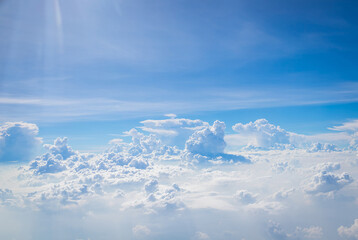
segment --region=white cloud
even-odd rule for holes
[[[321,227],[317,226],[311,226],[306,228],[298,227],[296,228],[295,235],[296,235],[303,238],[304,239],[321,239],[323,235],[323,231]]]
[[[41,142],[41,139],[37,137],[39,131],[38,127],[34,124],[22,122],[6,122],[0,126],[0,162],[17,162],[30,161]]]
[[[246,190],[239,190],[241,191],[237,191],[234,197],[239,201],[244,204],[251,204],[256,202],[256,195]]]
[[[358,148],[358,119],[347,122],[346,122],[339,126],[335,126],[329,129],[331,129],[331,130],[343,132],[347,133],[350,137],[350,148],[357,150]]]
[[[307,150],[311,152],[328,151],[337,151],[337,146],[333,145],[335,144],[323,143],[325,144],[319,143],[316,143],[312,144],[310,149]]]
[[[149,181],[145,184],[145,187],[144,185],[145,190],[148,194],[151,193],[155,192],[158,188],[158,181],[154,179],[153,179]]]
[[[323,162],[325,163],[321,163],[313,167],[313,169],[314,169],[321,172],[330,172],[338,170],[341,168],[341,164],[340,163],[328,162]]]
[[[237,139],[241,140],[245,140],[244,145],[260,148],[266,149],[278,147],[277,145],[290,144],[290,134],[283,129],[278,126],[271,124],[265,119],[259,119],[254,122],[250,122],[246,124],[239,123],[235,124],[232,128],[234,131],[238,133],[227,138],[227,140],[235,145],[239,145],[233,142]]]
[[[186,148],[189,152],[196,153],[204,155],[209,154],[214,154],[223,153],[226,146],[226,143],[224,139],[225,132],[224,131],[226,127],[224,123],[219,121],[215,121],[213,125],[209,127],[199,130],[192,134],[185,144]]]
[[[314,176],[309,184],[306,188],[306,192],[310,194],[325,193],[326,193],[339,190],[345,186],[353,182],[353,180],[351,176],[347,173],[338,174],[330,173],[326,171],[322,171]]]
[[[351,120],[353,121],[346,122],[339,126],[334,126],[330,128],[329,129],[337,131],[346,132],[357,132],[358,130],[358,121],[357,119],[355,120]]]
[[[281,225],[273,221],[269,221],[269,225],[268,232],[271,239],[276,240],[288,240],[293,239],[291,240],[308,239],[321,239],[323,235],[323,232],[321,227],[317,226],[303,227],[297,226],[294,232],[292,233],[287,233],[281,226]]]
[[[102,153],[91,154],[78,152],[71,148],[65,138],[56,139],[53,144],[46,145],[44,149],[49,151],[27,164],[10,170],[0,169],[0,216],[8,216],[2,211],[10,209],[25,212],[13,217],[21,220],[26,213],[56,216],[63,216],[70,213],[76,215],[66,219],[76,226],[82,225],[84,235],[72,235],[70,230],[65,231],[71,239],[81,238],[86,239],[101,236],[93,234],[94,229],[99,229],[109,234],[103,239],[112,239],[117,236],[124,238],[167,239],[176,236],[181,239],[197,238],[196,232],[205,233],[211,239],[317,239],[337,239],[339,233],[333,234],[329,231],[333,220],[337,227],[343,224],[340,219],[356,210],[356,185],[353,181],[358,175],[357,166],[350,165],[350,161],[356,159],[356,153],[349,150],[309,152],[304,149],[266,150],[242,150],[239,154],[251,159],[251,164],[235,164],[227,159],[238,155],[225,153],[223,146],[214,149],[216,153],[209,153],[216,142],[222,143],[224,135],[224,123],[217,122],[212,125],[194,132],[192,141],[199,144],[192,149],[199,149],[200,154],[165,145],[155,134],[144,134],[136,130],[130,130],[126,134],[132,137],[132,141],[126,142],[119,139],[112,141],[107,150]],[[138,225],[150,228],[150,234],[134,234],[133,228]],[[274,223],[267,229],[266,224],[269,219],[284,223],[282,227]],[[335,198],[328,199],[317,197],[326,194],[334,194]],[[0,225],[0,235],[5,232],[9,232],[6,227]],[[337,215],[336,219],[329,218],[333,213]],[[257,226],[257,231],[251,231],[252,226]],[[59,230],[63,226],[58,218],[54,217],[60,223]],[[24,229],[28,236],[34,234]],[[292,220],[292,215],[299,216]],[[116,222],[122,218],[124,222]],[[33,225],[40,226],[40,222]],[[308,225],[302,226],[302,222]]]
[[[53,155],[61,155],[63,159],[66,159],[70,157],[71,156],[77,154],[71,149],[73,148],[69,147],[67,143],[68,139],[66,137],[62,138],[56,138],[53,145],[49,144],[45,144],[44,147],[50,151]]]
[[[356,120],[345,123],[341,126],[336,126],[328,129],[337,132],[331,132],[312,135],[306,135],[297,133],[289,132],[279,127],[269,123],[266,119],[258,119],[258,120],[246,124],[238,123],[233,126],[233,130],[238,134],[230,134],[225,137],[229,149],[234,150],[240,148],[251,149],[255,150],[260,149],[285,149],[304,148],[311,152],[328,151],[339,151],[343,148],[345,148],[349,145],[351,149],[357,149],[358,135],[356,128]]]
[[[180,118],[175,118],[175,115],[165,115],[171,118],[170,119],[158,120],[148,120],[142,121],[143,127],[140,127],[142,130],[151,133],[156,134],[164,143],[169,144],[173,144],[183,148],[185,142],[193,132],[204,128],[209,126],[209,124],[200,120],[196,119],[196,120]]]
[[[151,232],[151,231],[147,226],[143,225],[137,225],[132,228],[133,235],[138,236],[136,237],[146,236],[150,234]]]
[[[340,236],[344,238],[351,239],[358,239],[358,219],[355,219],[353,224],[349,227],[340,226],[337,230]]]

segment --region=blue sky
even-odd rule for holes
[[[92,125],[106,125],[107,120],[134,127],[138,119],[157,117],[170,112],[184,116],[204,115],[213,120],[219,114],[223,120],[229,120],[236,116],[252,121],[261,116],[279,122],[287,128],[297,124],[305,133],[310,131],[293,116],[287,124],[287,116],[292,114],[287,107],[300,106],[298,111],[304,111],[301,106],[307,106],[307,111],[323,104],[337,122],[357,116],[346,116],[345,111],[355,113],[357,99],[357,73],[356,69],[357,47],[357,18],[355,14],[356,1],[269,1],[179,1],[170,3],[166,1],[59,1],[2,1],[0,11],[1,24],[0,59],[0,95],[1,121],[22,120],[41,124],[54,128],[47,131],[56,134],[57,124],[61,125],[66,121],[66,128],[74,129],[77,122],[88,122]],[[326,121],[326,114],[315,114],[313,118],[304,121]],[[105,135],[94,132],[97,139],[104,139]],[[274,118],[266,109],[274,107]],[[239,109],[258,109],[253,111]]]

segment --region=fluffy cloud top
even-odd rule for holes
[[[195,130],[187,141],[186,148],[182,149],[164,144],[157,134],[144,134],[134,129],[125,133],[132,138],[128,143],[120,139],[113,140],[106,151],[94,154],[77,152],[70,147],[66,138],[55,139],[53,143],[44,146],[47,152],[31,161],[9,171],[0,168],[0,216],[8,221],[9,210],[34,214],[40,214],[41,223],[34,223],[35,228],[28,231],[23,229],[24,235],[15,235],[20,239],[29,239],[38,235],[37,239],[48,239],[48,232],[35,233],[31,231],[42,231],[43,222],[54,218],[60,225],[57,230],[68,234],[65,239],[112,239],[119,236],[124,239],[204,239],[336,239],[340,236],[354,239],[355,223],[350,227],[340,227],[345,216],[355,217],[357,193],[355,183],[351,184],[358,175],[357,165],[350,164],[356,157],[356,153],[348,150],[311,152],[304,149],[266,150],[243,150],[239,153],[246,157],[225,153],[225,124],[217,120],[213,125]],[[0,228],[0,237],[5,239],[15,234],[3,224]],[[229,161],[223,161],[241,157],[242,163],[249,158],[252,164],[233,164]],[[267,229],[267,222],[270,218],[284,225],[271,222]],[[63,230],[63,222],[71,226],[69,230]],[[84,230],[80,233],[72,231],[75,228]],[[14,219],[21,222],[22,218],[15,215]],[[333,213],[337,215],[336,219],[329,218]],[[93,234],[94,229],[98,229],[99,234]],[[55,216],[67,216],[60,219]],[[257,227],[252,232],[252,226]]]
[[[275,240],[288,240],[293,239],[291,240],[308,239],[321,239],[323,235],[322,228],[318,226],[302,227],[298,226],[294,232],[292,233],[287,233],[281,226],[281,225],[275,222],[269,220],[269,224],[268,231],[270,239]]]
[[[337,191],[344,187],[344,186],[349,184],[353,182],[353,180],[351,176],[347,173],[338,174],[330,173],[326,171],[322,171],[313,177],[311,182],[307,188],[306,191],[311,194],[322,193],[327,193],[333,191]]]
[[[251,204],[256,202],[256,196],[252,193],[246,190],[242,190],[238,191],[235,195],[235,198],[244,204]]]
[[[340,226],[337,230],[340,236],[345,237],[343,238],[354,239],[358,239],[358,219],[355,219],[353,225],[352,225],[349,227]]]
[[[278,126],[271,124],[265,119],[259,119],[254,122],[250,122],[246,124],[239,123],[235,124],[232,128],[234,131],[238,133],[239,137],[246,137],[247,145],[259,148],[272,148],[278,145],[283,144],[290,144],[290,137],[289,133],[282,129]]]
[[[337,147],[333,144],[325,143],[316,143],[312,144],[310,149],[308,151],[312,152],[327,151],[337,151]]]
[[[39,131],[38,127],[34,124],[22,122],[8,122],[0,126],[0,162],[17,162],[30,161],[36,149],[41,143],[41,139],[37,137]]]
[[[217,120],[213,125],[209,127],[205,127],[204,129],[197,131],[191,135],[189,139],[186,142],[186,150],[193,153],[204,154],[202,155],[210,154],[214,154],[223,153],[226,146],[226,143],[224,139],[225,131],[224,133],[226,127],[224,123]]]
[[[201,120],[196,120],[180,118],[175,118],[175,115],[170,115],[171,119],[157,120],[147,120],[140,122],[144,125],[140,128],[144,131],[155,134],[166,144],[173,144],[183,148],[185,142],[192,133],[196,131],[204,128],[209,126],[208,123]]]

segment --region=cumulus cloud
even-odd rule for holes
[[[185,144],[188,151],[194,153],[203,154],[201,155],[223,153],[226,146],[226,143],[224,139],[225,131],[224,133],[226,127],[224,123],[219,121],[215,121],[213,125],[209,127],[207,127],[192,134]]]
[[[289,239],[290,235],[285,232],[282,228],[281,225],[273,221],[269,221],[268,232],[268,236],[269,234],[270,239],[277,240],[282,240]]]
[[[241,190],[236,192],[235,197],[237,200],[244,204],[251,204],[256,202],[256,195],[246,190]]]
[[[185,142],[193,132],[204,128],[209,126],[208,123],[198,119],[194,120],[190,119],[178,118],[174,115],[165,115],[171,118],[170,119],[158,120],[147,120],[140,122],[144,125],[141,128],[142,130],[156,135],[166,144],[175,145],[179,147],[184,147]]]
[[[212,126],[208,126],[200,130],[195,131],[188,139],[185,144],[185,150],[183,153],[183,158],[190,161],[206,162],[210,162],[214,164],[221,164],[227,162],[245,162],[249,164],[250,160],[242,156],[233,154],[224,153],[226,142],[224,138],[225,134],[225,123],[217,120]]]
[[[156,191],[158,188],[158,181],[154,179],[153,179],[149,181],[145,184],[145,186],[144,187],[146,192],[148,193],[152,193]]]
[[[345,123],[341,126],[336,126],[328,129],[337,132],[331,132],[312,135],[306,135],[287,131],[278,126],[271,124],[265,119],[259,119],[257,120],[246,124],[242,123],[237,123],[232,127],[236,134],[230,134],[225,137],[226,140],[230,149],[244,148],[248,150],[256,150],[260,149],[264,150],[273,149],[277,149],[281,150],[303,148],[311,152],[334,151],[341,151],[341,148],[345,148],[349,145],[351,149],[357,149],[358,135],[357,126],[356,128],[357,120]]]
[[[314,226],[304,227],[297,226],[294,232],[290,233],[287,233],[281,226],[281,225],[273,221],[269,221],[269,225],[268,229],[269,237],[274,240],[286,240],[313,239],[321,239],[323,235],[323,233],[322,228],[318,226]]]
[[[338,151],[337,146],[333,144],[327,143],[314,143],[312,144],[310,149],[308,149],[308,151],[313,152],[326,151],[330,152],[331,151]]]
[[[225,153],[225,124],[218,121],[212,125],[194,131],[188,140],[186,150],[164,144],[157,134],[142,133],[135,128],[125,133],[132,138],[127,142],[120,139],[113,140],[104,152],[92,154],[79,152],[71,148],[66,138],[55,139],[53,143],[43,146],[47,152],[31,161],[13,169],[0,169],[0,215],[7,219],[6,214],[8,209],[34,214],[51,215],[58,223],[70,221],[85,232],[77,235],[69,230],[68,239],[91,239],[103,235],[90,232],[96,229],[107,234],[103,239],[112,239],[119,236],[124,239],[169,239],[175,237],[182,239],[273,239],[337,239],[339,232],[329,232],[333,222],[338,226],[344,225],[340,220],[357,208],[354,200],[358,198],[353,181],[357,175],[357,167],[349,165],[349,161],[356,159],[356,153],[348,150],[311,152],[304,149],[266,150],[251,151],[243,149],[240,154],[252,160],[252,164],[234,164],[227,159],[241,156]],[[311,196],[320,196],[326,194],[332,194],[338,191],[351,194],[352,201],[336,198],[329,200]],[[8,228],[0,225],[0,238],[7,238],[4,233]],[[64,221],[56,217],[65,214],[73,214]],[[269,219],[284,223],[283,227],[276,223],[266,224]],[[47,239],[48,235],[44,233],[35,236],[44,236],[37,239]],[[346,227],[340,232],[347,232],[352,227]],[[17,216],[13,218],[21,222],[21,217]],[[333,213],[338,216],[334,219],[330,218]],[[32,231],[24,232],[32,237]],[[34,224],[40,227],[43,222]],[[307,225],[302,226],[303,219]],[[62,230],[63,224],[57,228]],[[250,230],[256,225],[255,231]],[[292,218],[293,214],[299,218]],[[27,238],[16,236],[20,239]]]
[[[6,122],[0,126],[0,162],[17,162],[30,161],[34,153],[41,143],[41,139],[37,137],[39,131],[38,127],[34,124],[22,122]]]
[[[318,164],[312,168],[316,170],[318,171],[325,172],[330,172],[338,170],[341,168],[341,164],[339,163],[329,162],[326,162]]]
[[[323,235],[323,230],[321,227],[317,226],[311,226],[309,227],[304,228],[302,227],[297,227],[295,233],[296,236],[301,238],[304,239],[321,239]]]
[[[150,234],[151,232],[151,231],[147,226],[143,225],[137,225],[133,227],[132,230],[134,236],[139,237],[146,236]]]
[[[286,131],[278,126],[271,124],[265,119],[259,119],[254,122],[250,122],[246,124],[239,123],[235,124],[232,128],[237,134],[232,135],[229,137],[227,137],[227,140],[234,145],[245,145],[248,147],[260,148],[267,149],[281,147],[285,145],[290,144],[290,134]],[[238,143],[234,143],[237,139]]]
[[[58,138],[55,140],[53,145],[49,144],[45,144],[44,147],[50,151],[53,155],[59,155],[64,159],[66,159],[70,157],[71,156],[76,154],[72,149],[67,143],[68,139],[65,137],[63,138]]]
[[[358,219],[355,219],[353,224],[349,227],[340,226],[337,230],[340,236],[345,238],[348,239],[358,239]]]
[[[326,171],[322,171],[314,176],[309,184],[306,188],[306,192],[310,194],[325,193],[326,193],[339,190],[345,186],[353,182],[353,180],[351,176],[347,173],[338,174],[330,173]]]

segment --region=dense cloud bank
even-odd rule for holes
[[[67,138],[56,138],[52,144],[44,144],[45,153],[19,166],[4,165],[0,175],[0,235],[2,239],[160,239],[357,239],[358,159],[356,151],[348,141],[346,148],[334,148],[328,143],[308,143],[297,146],[290,140],[292,134],[262,119],[251,123],[234,125],[235,135],[251,136],[243,147],[234,153],[225,152],[230,143],[227,138],[225,122],[216,121],[211,125],[199,120],[177,119],[173,117],[167,120],[150,120],[142,122],[148,129],[142,129],[146,134],[135,128],[124,133],[132,139],[128,143],[118,138],[111,141],[106,151],[96,154],[79,152],[70,147]],[[18,144],[17,151],[23,146],[26,153],[40,143],[36,125],[25,123],[7,123],[2,126],[2,144]],[[186,136],[181,148],[170,143]],[[8,152],[6,156],[17,157],[23,162],[25,155]],[[162,137],[166,130],[175,131],[174,138]],[[350,137],[356,134],[348,124]],[[344,131],[338,127],[333,131]]]

